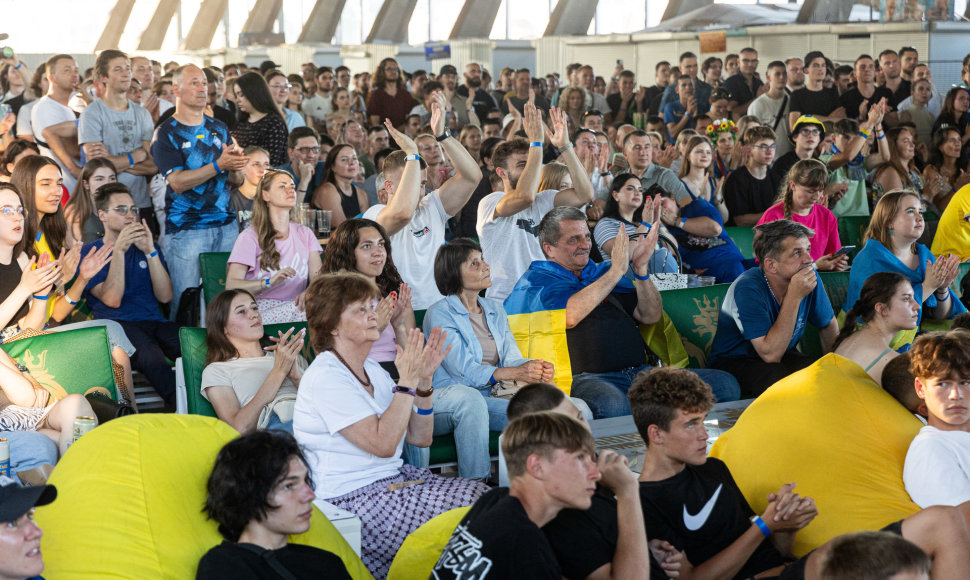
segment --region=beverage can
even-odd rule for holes
[[[9,477],[11,475],[10,470],[10,456],[9,443],[6,438],[0,438],[0,476],[5,476]]]
[[[96,418],[89,416],[79,416],[75,418],[73,426],[73,438],[72,443],[76,442],[79,438],[95,428],[96,424]]]

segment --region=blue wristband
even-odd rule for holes
[[[755,515],[751,519],[752,523],[754,523],[758,527],[765,538],[769,537],[772,532],[764,521],[760,516]]]
[[[886,138],[886,136],[884,132],[882,135],[878,135],[876,136],[876,140],[881,140]]]
[[[267,278],[263,280],[266,288],[270,288],[271,286],[271,278]]]
[[[159,252],[157,249],[155,250],[146,257],[150,258],[148,259],[156,257],[159,253]]]
[[[497,382],[493,375],[489,377],[488,385],[493,385],[497,384]]]
[[[418,408],[416,411],[418,415],[422,415],[424,416],[431,415],[433,412],[433,407],[426,409]]]
[[[687,218],[681,218],[683,219],[679,222],[678,227],[679,229],[683,229],[683,226],[686,224]]]
[[[405,159],[407,160],[405,161],[420,161],[420,155],[418,154],[413,154],[409,155],[406,155]]]
[[[218,175],[222,173],[222,171],[217,162],[218,161],[213,161],[212,164],[213,167]]]
[[[543,147],[543,142],[531,142],[530,145],[530,147]]]
[[[70,299],[69,294],[68,296],[65,292],[64,297],[69,304],[73,306],[77,305],[78,303],[78,301],[74,301]]]
[[[33,299],[46,301],[49,297],[49,295],[32,295]]]
[[[129,162],[129,167],[133,167],[135,164],[133,157],[131,153],[128,153],[127,155]]]
[[[645,276],[642,277],[638,275],[637,275],[634,271],[633,276],[636,280],[645,281],[650,279],[650,275],[649,271]]]

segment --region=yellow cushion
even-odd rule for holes
[[[214,523],[201,511],[206,495],[205,485],[219,449],[239,434],[220,420],[195,415],[143,414],[113,420],[85,435],[64,455],[49,480],[59,489],[57,501],[36,511],[36,520],[45,533],[41,544],[46,565],[44,576],[61,580],[117,578],[148,579],[194,579],[199,558],[222,540]],[[354,552],[322,513],[314,509],[309,533],[291,538],[294,542],[320,547],[339,555],[354,578],[372,578]]]
[[[433,518],[408,535],[394,559],[389,570],[388,580],[409,580],[418,578],[424,579],[429,577],[444,548],[458,524],[470,509],[471,506],[451,509]]]
[[[906,493],[902,480],[902,469],[909,445],[922,423],[884,391],[854,362],[830,353],[810,366],[776,383],[746,409],[735,426],[721,435],[710,453],[726,462],[751,507],[760,515],[767,506],[766,494],[777,491],[785,482],[796,482],[796,492],[814,498],[819,512],[814,521],[796,535],[795,554],[801,556],[838,535],[859,530],[875,530],[920,511]]]

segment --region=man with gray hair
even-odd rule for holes
[[[534,260],[504,302],[510,325],[524,356],[539,356],[555,365],[554,383],[565,392],[586,402],[597,419],[631,414],[626,393],[638,373],[649,368],[648,358],[653,357],[640,334],[639,325],[653,324],[661,319],[662,306],[660,294],[650,279],[648,268],[659,234],[659,221],[651,225],[642,224],[632,236],[617,235],[611,252],[612,262],[598,264],[590,261],[591,237],[584,212],[574,207],[560,206],[549,211],[538,225],[538,241],[547,260]],[[740,388],[732,376],[720,371],[702,369],[694,371],[709,384],[720,401],[737,400]],[[631,265],[636,283],[623,276]]]
[[[712,344],[709,366],[729,372],[741,382],[743,398],[756,397],[775,382],[811,364],[812,359],[795,350],[808,322],[818,328],[823,352],[830,351],[839,331],[832,307],[814,265],[810,250],[812,231],[803,225],[787,220],[778,220],[757,226],[753,247],[761,268],[749,269],[732,283],[721,305],[717,331]]]

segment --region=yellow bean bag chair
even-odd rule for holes
[[[451,509],[433,518],[408,535],[394,559],[388,573],[388,580],[408,580],[419,579],[423,580],[428,578],[456,527],[468,512],[471,506]]]
[[[711,450],[711,455],[726,462],[751,507],[760,515],[767,506],[767,494],[778,490],[786,482],[796,482],[796,492],[814,498],[819,513],[815,520],[796,535],[795,554],[801,556],[840,534],[862,530],[876,530],[919,511],[904,489],[901,472],[909,445],[922,426],[921,422],[874,382],[864,370],[849,359],[830,353],[810,366],[774,384],[745,410],[735,426],[721,435]]]
[[[58,500],[36,511],[36,520],[45,533],[41,544],[46,565],[43,576],[59,580],[84,579],[194,579],[198,562],[207,550],[221,542],[215,521],[207,520],[202,508],[206,495],[205,485],[219,449],[239,434],[222,421],[197,415],[143,414],[113,420],[83,436],[62,458],[49,481],[58,488]],[[373,578],[347,543],[320,511],[314,508],[310,532],[289,538],[294,542],[319,547],[339,555],[355,580]]]

